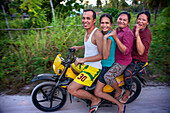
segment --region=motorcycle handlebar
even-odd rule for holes
[[[69,51],[68,56],[66,61],[69,62],[70,62],[70,59],[74,56],[71,56],[75,53],[76,49],[74,48],[69,48]]]
[[[75,48],[69,48],[69,52],[74,52],[74,54],[76,50],[75,49]]]

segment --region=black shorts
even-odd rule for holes
[[[109,67],[102,67],[102,70],[99,76],[98,80],[103,83],[106,84],[105,80],[104,79],[104,74],[111,68]]]

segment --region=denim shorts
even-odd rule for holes
[[[102,70],[99,76],[98,80],[102,83],[106,84],[105,80],[104,79],[104,74],[111,68],[109,67],[102,67]]]

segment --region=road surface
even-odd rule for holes
[[[166,86],[148,87],[149,86],[142,88],[142,90],[140,96],[133,102],[127,105],[126,113],[170,113],[170,86]],[[12,95],[14,96],[6,95],[0,95],[0,113],[45,113],[35,108],[31,101],[31,96],[26,96]],[[85,103],[86,102],[81,102],[73,101],[73,103],[70,103],[68,99],[67,101],[63,108],[62,107],[59,111],[51,112],[49,113],[88,113],[88,108]],[[114,105],[111,107],[101,107],[99,108],[97,113],[117,113],[117,107],[118,106]]]

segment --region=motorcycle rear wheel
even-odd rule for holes
[[[32,101],[35,107],[39,109],[40,110],[47,112],[55,111],[61,108],[65,104],[66,100],[66,93],[65,89],[62,88],[58,86],[55,90],[53,94],[52,95],[51,100],[49,97],[50,94],[52,89],[55,85],[55,82],[43,82],[38,85],[33,89],[31,97],[32,97]]]
[[[132,102],[140,95],[141,89],[141,84],[138,78],[134,77],[132,77],[133,80],[132,85],[132,89],[130,95],[130,97],[126,103],[127,104]]]

